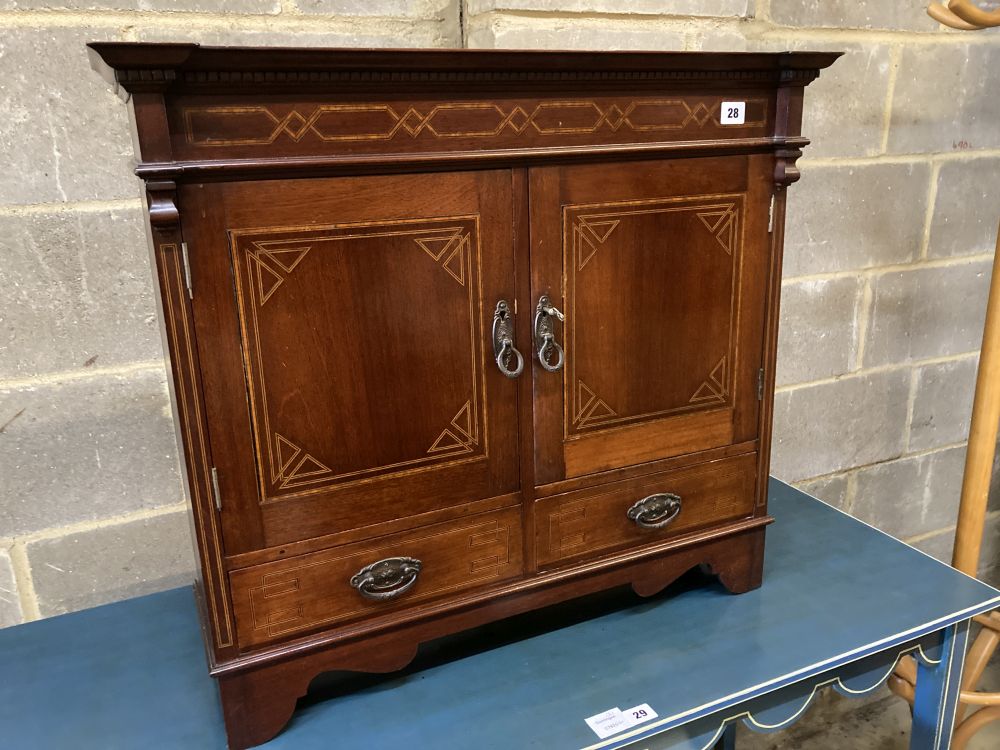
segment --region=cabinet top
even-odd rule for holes
[[[800,137],[803,89],[840,55],[829,52],[734,53],[348,49],[204,47],[197,44],[103,43],[89,44],[92,64],[130,102],[137,135],[138,174],[147,180],[254,179],[295,175],[498,167],[580,159],[662,158],[671,154],[780,152],[791,159],[807,141]]]
[[[721,53],[710,52],[584,51],[305,48],[255,47],[215,47],[189,43],[99,43],[89,44],[92,66],[113,84],[129,92],[152,91],[189,87],[234,88],[276,85],[322,86],[326,84],[419,83],[517,83],[574,82],[727,81],[807,84],[841,55],[836,52]]]

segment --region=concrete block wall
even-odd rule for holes
[[[197,41],[218,44],[717,50],[842,49],[849,53],[809,89],[805,133],[816,141],[800,162],[804,178],[792,188],[783,306],[774,472],[940,557],[949,555],[1000,194],[1000,122],[995,72],[1000,66],[1000,35],[946,32],[925,15],[922,0],[672,0],[0,0],[0,149],[6,160],[0,175],[0,474],[0,627],[186,583],[193,567],[158,331],[125,107],[88,65],[83,44],[93,40]],[[985,573],[997,564],[1000,511],[991,512]]]

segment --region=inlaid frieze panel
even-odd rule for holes
[[[651,421],[673,414],[731,406],[742,242],[743,194],[724,194],[564,206],[563,242],[567,314],[564,435],[568,439],[604,430]]]
[[[739,125],[721,124],[721,105],[728,97],[680,94],[660,96],[606,97],[566,96],[555,99],[495,98],[457,100],[337,101],[260,101],[229,104],[209,103],[197,97],[180,98],[170,113],[176,129],[174,148],[186,158],[203,158],[212,151],[228,155],[258,155],[364,153],[389,150],[401,152],[435,152],[471,147],[487,149],[613,143],[644,143],[673,140],[760,136],[768,131],[771,106],[768,95],[739,97],[746,102],[746,120]]]
[[[480,280],[480,245],[476,215],[440,219],[230,231],[230,239],[255,441],[262,501],[400,473],[418,472],[448,464],[483,459],[487,453]]]

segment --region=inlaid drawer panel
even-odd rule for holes
[[[240,647],[244,648],[295,636],[315,628],[405,608],[429,599],[520,575],[522,571],[522,538],[520,509],[511,508],[387,537],[233,571],[230,575]]]
[[[700,528],[751,515],[754,507],[756,454],[750,454],[602,486],[582,492],[576,492],[540,499],[536,505],[536,552],[539,566],[546,567],[562,561],[594,554],[617,548],[648,544]]]

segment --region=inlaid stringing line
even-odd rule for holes
[[[218,531],[214,512],[205,505],[201,482],[192,477],[190,483],[198,526],[203,538],[207,537],[212,543],[216,558],[217,582],[214,575],[207,575],[205,583],[219,647],[231,646],[233,642],[229,619],[230,615]],[[166,254],[173,256],[174,278],[180,280],[183,275],[176,243],[164,243],[159,246],[162,265],[162,276],[166,290],[164,297],[174,351],[180,353],[182,349],[176,323],[177,319],[174,310],[174,286],[166,267]],[[191,379],[190,384],[195,409],[194,413],[200,446],[202,475],[206,472],[209,465],[206,453],[204,434],[200,423],[201,415],[197,394],[196,375],[193,364],[189,325],[182,300],[180,317],[189,359],[187,377]],[[177,390],[181,405],[181,414],[189,414],[186,383],[182,382]],[[181,418],[187,445],[194,451],[194,438],[189,419]],[[219,618],[216,598],[221,599],[224,616]],[[204,517],[208,513],[211,532],[206,531]]]

